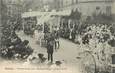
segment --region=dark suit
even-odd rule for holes
[[[48,58],[48,62],[51,58],[51,62],[53,62],[53,51],[54,53],[53,46],[54,44],[52,40],[50,41],[48,41],[47,44],[47,48]]]

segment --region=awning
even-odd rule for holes
[[[70,9],[69,11],[67,10],[65,11],[53,12],[36,12],[38,11],[30,12],[26,12],[22,14],[22,18],[35,17],[48,15],[53,16],[69,16],[71,13]]]

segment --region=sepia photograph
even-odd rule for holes
[[[115,0],[0,0],[0,73],[115,73]]]

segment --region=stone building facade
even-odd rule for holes
[[[90,16],[92,13],[96,11],[96,8],[99,8],[102,13],[112,14],[110,13],[112,13],[112,9],[113,3],[114,0],[63,0],[63,4],[61,8],[60,6],[60,10],[64,11],[62,10],[68,10],[68,11],[73,9],[73,10],[77,8],[80,12],[84,15]]]

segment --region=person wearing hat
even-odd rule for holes
[[[54,49],[53,51],[54,47],[54,38],[53,40],[52,36],[51,34],[47,41],[47,48],[48,58],[48,62],[50,59],[52,64],[53,61],[53,55]]]

